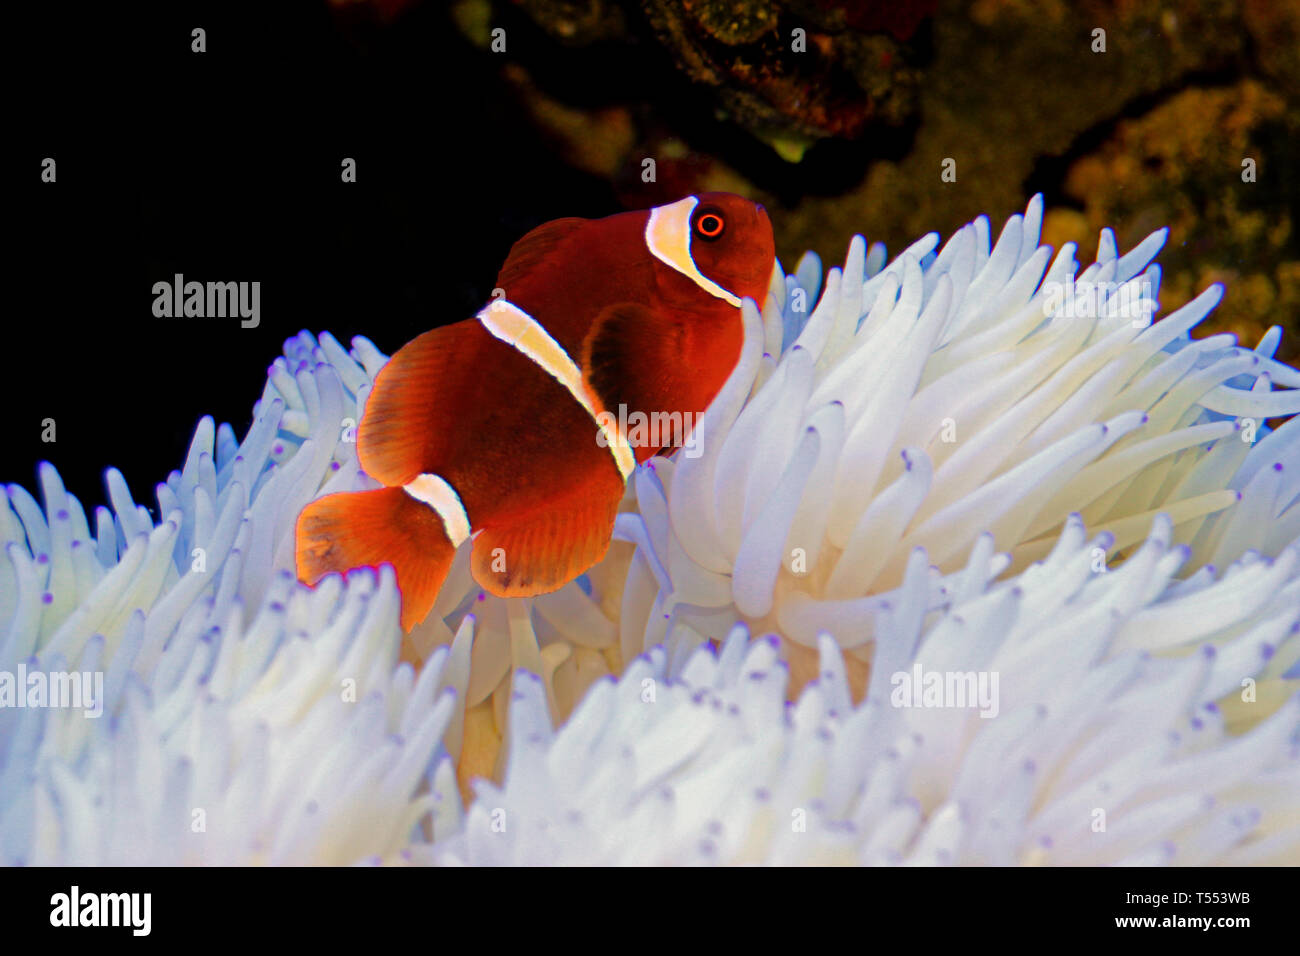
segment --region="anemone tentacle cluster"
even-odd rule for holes
[[[183,467],[156,488],[158,522],[110,469],[107,506],[88,514],[47,464],[38,473],[42,501],[10,484],[0,514],[0,703],[7,673],[102,672],[102,718],[53,707],[0,706],[0,861],[8,863],[736,861],[935,862],[1272,862],[1300,857],[1297,680],[1300,606],[1300,424],[1268,429],[1266,420],[1300,411],[1300,372],[1274,360],[1280,329],[1247,350],[1225,336],[1189,337],[1222,294],[1218,286],[1157,322],[1159,232],[1122,257],[1104,230],[1095,263],[1079,273],[1072,248],[1039,247],[1040,198],[991,242],[987,218],[974,221],[941,248],[931,234],[894,260],[855,237],[844,267],[827,272],[809,255],[789,277],[777,269],[765,304],[744,303],[746,337],[740,365],[700,424],[699,457],[657,458],[635,471],[608,557],[572,585],[530,601],[504,602],[477,589],[463,548],[429,618],[403,641],[392,572],[363,570],[307,590],[291,573],[294,517],[317,494],[375,486],[357,465],[354,430],[383,356],[368,340],[296,335],[273,365],[247,436],[202,419]],[[890,704],[899,674],[997,674],[997,714]]]
[[[1049,552],[1070,516],[1079,514],[1094,531],[1110,531],[1109,557],[1140,542],[1160,512],[1173,518],[1175,541],[1192,547],[1188,569],[1229,562],[1249,546],[1273,556],[1300,535],[1300,444],[1294,419],[1274,434],[1263,421],[1300,411],[1300,372],[1273,359],[1282,331],[1275,327],[1252,352],[1225,334],[1194,341],[1188,335],[1223,295],[1218,285],[1156,323],[1162,229],[1121,257],[1109,229],[1102,232],[1096,262],[1078,274],[1072,243],[1055,255],[1038,243],[1042,201],[1036,196],[1023,215],[1011,216],[992,250],[984,217],[959,231],[937,252],[938,235],[926,236],[886,266],[883,249],[854,238],[843,270],[831,269],[822,288],[820,264],[811,255],[774,287],[762,314],[746,310],[748,336],[740,367],[702,421],[701,455],[660,464],[637,475],[638,517],[625,518],[625,535],[638,544],[621,611],[623,650],[722,639],[737,621],[780,635],[795,663],[813,661],[820,633],[830,632],[853,659],[869,660],[876,619],[891,602],[917,547],[925,550],[933,567],[932,610],[946,603],[944,578],[961,566],[979,534],[991,531],[1007,568],[1018,572]]]
[[[517,674],[508,733],[509,756],[503,785],[482,784],[461,828],[431,850],[434,862],[500,865],[561,863],[974,864],[1135,864],[1276,863],[1295,859],[1300,847],[1300,700],[1279,677],[1299,654],[1293,638],[1283,661],[1274,650],[1300,623],[1300,545],[1289,548],[1274,562],[1246,555],[1220,580],[1170,590],[1174,574],[1188,558],[1187,547],[1171,546],[1171,522],[1163,517],[1124,568],[1100,575],[1091,571],[1092,549],[1105,545],[1072,519],[1045,563],[1005,582],[987,580],[988,537],[973,551],[947,615],[925,627],[929,584],[924,560],[909,565],[897,608],[880,624],[877,661],[865,702],[854,707],[840,649],[828,634],[819,639],[819,671],[786,714],[788,675],[775,637],[753,642],[741,624],[719,646],[696,649],[674,680],[662,646],[634,660],[620,678],[595,684],[563,727],[552,733],[544,686],[532,674]],[[991,710],[899,704],[896,693],[915,673],[1000,675]],[[1269,715],[1241,737],[1227,733],[1229,724],[1258,720],[1245,704],[1216,704],[1245,679],[1265,688],[1252,706]],[[1153,627],[1168,635],[1177,621],[1177,637],[1201,642],[1189,653],[1166,656],[1138,650]]]

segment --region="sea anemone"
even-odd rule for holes
[[[427,825],[435,794],[426,783],[436,753],[458,753],[459,708],[468,680],[468,633],[461,654],[435,654],[417,679],[409,664],[398,665],[398,599],[391,571],[363,570],[310,591],[295,582],[286,546],[295,513],[324,483],[356,480],[354,445],[346,441],[370,380],[384,359],[363,339],[354,343],[355,362],[324,335],[317,354],[335,361],[311,368],[277,359],[248,436],[237,446],[231,428],[200,421],[184,468],[156,487],[161,523],[133,500],[119,471],[105,477],[112,508],[96,508],[93,534],[85,512],[48,463],[38,469],[44,509],[21,486],[9,485],[0,523],[8,559],[0,567],[0,673],[57,674],[69,671],[103,674],[97,719],[79,708],[0,707],[0,859],[9,864],[346,863],[371,856],[401,854],[419,823]],[[325,420],[337,424],[338,438],[305,438]]]
[[[739,366],[699,425],[699,457],[655,458],[635,472],[607,559],[558,593],[504,602],[474,585],[463,548],[428,619],[402,640],[392,572],[364,570],[305,589],[291,575],[295,514],[317,494],[375,486],[356,463],[355,425],[383,356],[363,337],[347,353],[329,334],[295,336],[274,364],[247,437],[202,419],[183,468],[157,487],[159,525],[112,469],[93,524],[48,464],[39,469],[43,505],[14,484],[0,513],[0,673],[103,672],[103,719],[49,707],[0,708],[0,858],[8,863],[766,860],[973,862],[1262,861],[1295,857],[1297,840],[1296,702],[1284,703],[1300,646],[1300,425],[1264,422],[1300,411],[1300,373],[1274,360],[1280,329],[1250,351],[1221,335],[1193,341],[1188,333],[1220,299],[1219,286],[1154,324],[1162,231],[1121,257],[1104,230],[1095,263],[1078,275],[1071,244],[1053,256],[1039,244],[1040,198],[991,242],[987,218],[974,221],[942,247],[931,234],[893,261],[855,237],[842,271],[805,257],[791,277],[777,270],[763,309],[744,303],[745,345]],[[969,710],[891,705],[891,680],[913,673],[999,675],[997,719]]]
[[[1050,551],[1069,517],[1078,513],[1092,531],[1109,531],[1109,557],[1139,542],[1160,512],[1174,520],[1174,541],[1192,546],[1187,569],[1229,562],[1250,547],[1272,556],[1300,535],[1300,445],[1294,420],[1274,434],[1261,426],[1267,417],[1300,412],[1300,372],[1273,360],[1281,329],[1272,330],[1254,351],[1238,348],[1230,334],[1192,341],[1187,333],[1220,301],[1217,285],[1160,322],[1153,322],[1160,269],[1150,263],[1166,237],[1163,229],[1120,258],[1109,230],[1102,232],[1096,263],[1077,276],[1071,243],[1049,265],[1050,249],[1038,246],[1041,200],[1036,196],[1023,216],[1011,216],[991,252],[986,218],[959,230],[938,254],[932,233],[884,268],[884,248],[853,239],[843,271],[832,269],[812,315],[792,307],[816,298],[821,268],[810,256],[774,290],[761,317],[749,310],[746,350],[737,371],[701,422],[703,453],[637,473],[637,511],[623,526],[638,548],[620,610],[624,651],[722,640],[737,621],[781,636],[797,681],[815,673],[818,636],[829,632],[847,652],[855,686],[864,680],[877,616],[889,606],[917,549],[924,549],[932,568],[931,611],[948,602],[944,577],[960,568],[979,534],[993,533],[1000,569],[1021,570]]]
[[[787,708],[788,677],[776,638],[756,641],[738,624],[717,650],[699,647],[672,678],[664,647],[633,660],[621,679],[597,682],[561,729],[552,733],[544,686],[531,674],[516,675],[504,784],[482,783],[461,831],[443,837],[430,853],[435,862],[490,864],[838,863],[843,864],[1237,864],[1294,861],[1300,848],[1300,695],[1285,701],[1277,645],[1300,625],[1300,548],[1290,547],[1273,563],[1247,554],[1216,581],[1208,574],[1175,585],[1173,576],[1189,557],[1186,547],[1171,546],[1172,524],[1162,516],[1148,539],[1119,571],[1093,572],[1091,549],[1107,545],[1072,518],[1046,562],[1004,582],[989,582],[990,540],[982,537],[942,616],[927,620],[932,591],[924,559],[910,563],[895,609],[879,622],[871,686],[862,705],[854,707],[840,649],[828,634],[819,638],[819,674]],[[901,707],[895,692],[919,673],[998,675],[989,709],[929,707],[918,698]],[[1133,648],[1152,643],[1152,633],[1171,643],[1200,642],[1192,652],[1156,655]],[[1228,734],[1230,722],[1253,722],[1270,715],[1242,737]],[[1234,693],[1257,682],[1262,691],[1247,705]],[[1294,663],[1298,643],[1291,639],[1286,661]]]

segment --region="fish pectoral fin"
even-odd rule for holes
[[[554,591],[578,576],[604,557],[610,542],[622,490],[612,483],[604,492],[590,488],[568,500],[572,503],[485,528],[474,540],[471,561],[472,575],[485,590],[500,597],[525,597]]]
[[[545,223],[530,231],[514,243],[498,274],[496,285],[505,291],[507,299],[511,296],[511,288],[519,280],[545,262],[559,243],[578,228],[591,220],[578,217],[567,217]]]
[[[642,410],[673,407],[674,380],[680,372],[679,326],[640,303],[625,302],[611,305],[602,310],[593,324],[583,346],[582,367],[585,383],[607,410],[615,411],[619,405]]]

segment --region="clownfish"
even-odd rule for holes
[[[618,433],[631,412],[679,416],[691,423],[706,409],[738,362],[743,342],[741,303],[747,296],[762,305],[776,264],[772,227],[764,207],[729,193],[706,193],[654,208],[597,219],[565,218],[543,224],[515,243],[498,275],[494,300],[472,318],[423,333],[399,349],[378,374],[364,408],[356,435],[359,464],[383,489],[330,494],[308,503],[296,521],[296,571],[301,582],[314,586],[325,574],[390,563],[401,595],[401,625],[407,632],[428,615],[459,545],[472,537],[471,572],[483,590],[502,597],[529,596],[556,590],[593,566],[607,551],[626,481],[636,465],[662,450]]]

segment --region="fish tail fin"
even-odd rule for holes
[[[313,586],[326,574],[386,563],[393,565],[401,598],[401,627],[408,632],[428,616],[457,550],[449,539],[441,517],[432,508],[410,496],[402,487],[331,494],[310,502],[299,515],[296,524],[296,570],[300,581]]]

